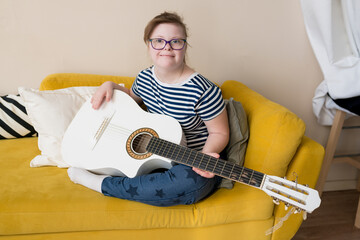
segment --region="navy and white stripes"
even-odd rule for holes
[[[22,98],[17,95],[8,95],[0,97],[0,139],[11,138],[30,137],[36,135],[36,131],[33,127],[24,107]]]
[[[181,125],[186,137],[188,147],[201,150],[207,138],[208,134],[207,129],[204,122],[212,119],[219,115],[223,110],[225,106],[220,89],[214,84],[198,73],[191,75],[186,81],[179,84],[165,84],[157,80],[152,66],[139,73],[132,87],[132,91],[143,100],[149,112],[171,116],[178,120]]]

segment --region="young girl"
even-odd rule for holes
[[[150,21],[144,31],[144,40],[148,47],[149,53],[154,65],[140,72],[130,90],[111,82],[106,82],[100,86],[92,99],[93,108],[98,109],[104,100],[110,101],[115,89],[126,92],[139,104],[143,102],[151,113],[168,115],[178,120],[181,125],[187,140],[187,146],[217,158],[222,150],[226,147],[229,137],[229,131],[227,115],[220,89],[214,84],[190,68],[185,61],[185,55],[187,47],[187,30],[185,25],[177,14],[164,12]],[[179,164],[166,171],[144,175],[132,178],[97,175],[80,168],[69,168],[68,173],[72,181],[109,196],[136,201],[157,206],[168,206],[180,204],[192,204],[206,197],[216,189],[221,178],[209,172]]]

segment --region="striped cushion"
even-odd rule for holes
[[[23,102],[22,98],[18,95],[8,95],[0,97],[0,139],[13,138],[27,137],[36,136],[36,132],[32,125],[25,108]]]

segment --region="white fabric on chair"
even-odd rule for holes
[[[360,95],[360,54],[359,50],[360,46],[360,1],[356,0],[335,0],[331,1],[327,0],[301,0],[302,9],[306,28],[309,39],[324,76],[323,82],[317,87],[313,101],[313,109],[319,123],[323,125],[331,125],[337,108],[352,114],[351,113],[335,104],[331,98],[336,99],[348,98]]]

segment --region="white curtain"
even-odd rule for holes
[[[307,33],[309,39],[316,57],[323,73],[324,79],[317,88],[313,100],[313,110],[320,124],[325,125],[331,125],[337,108],[341,109],[351,114],[351,113],[335,104],[328,94],[334,99],[341,99],[353,97],[360,95],[360,0],[301,0],[301,4]]]

